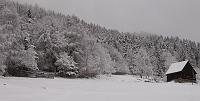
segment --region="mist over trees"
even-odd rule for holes
[[[65,15],[51,11],[47,11],[37,6],[25,5],[10,1],[0,0],[0,61],[1,73],[6,67],[9,74],[14,76],[17,69],[27,68],[33,70],[38,70],[57,73],[60,77],[94,77],[99,74],[103,74],[120,73],[137,75],[142,76],[154,76],[163,77],[170,64],[178,61],[189,60],[192,65],[196,68],[200,68],[200,43],[184,39],[180,39],[177,37],[165,37],[151,34],[141,33],[125,33],[103,27],[92,23],[88,23],[73,15]]]

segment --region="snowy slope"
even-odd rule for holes
[[[200,101],[200,84],[193,84],[195,85],[190,84],[162,83],[149,83],[139,82],[137,79],[130,76],[118,76],[104,77],[104,76],[97,79],[66,79],[60,78],[50,79],[36,78],[38,79],[30,78],[20,78],[12,77],[6,78],[0,77],[0,101]]]

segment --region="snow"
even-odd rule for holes
[[[171,64],[171,65],[166,73],[167,74],[169,74],[182,71],[185,66],[188,62],[189,61],[183,61],[181,62],[175,63]]]
[[[96,79],[69,79],[57,78],[53,79],[35,78],[25,78],[9,77],[3,78],[5,77],[0,77],[0,101],[200,101],[200,84],[192,84],[190,83],[182,84],[170,82],[171,83],[147,83],[135,77],[129,76],[128,75],[124,76],[119,76],[113,75],[109,77],[107,76],[101,76]]]

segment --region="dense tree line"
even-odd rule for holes
[[[16,70],[25,68],[33,70],[38,70],[57,73],[60,77],[92,77],[101,74],[119,73],[146,76],[156,76],[163,77],[170,64],[178,61],[189,60],[194,67],[199,68],[200,66],[200,44],[190,40],[180,39],[177,37],[166,37],[145,33],[125,33],[103,27],[93,24],[89,24],[75,16],[65,15],[53,12],[54,11],[47,11],[37,6],[24,5],[14,2],[4,0],[0,0],[0,61],[1,71],[8,71],[8,73],[15,76]]]

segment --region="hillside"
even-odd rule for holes
[[[190,62],[196,69],[200,67],[200,43],[184,39],[180,39],[177,37],[166,37],[143,33],[125,33],[103,27],[96,24],[90,24],[73,15],[72,16],[60,14],[53,11],[48,11],[36,6],[28,5],[24,5],[14,2],[6,0],[0,0],[0,61],[1,71],[4,71],[4,68],[8,68],[6,70],[10,75],[17,76],[15,70],[27,68],[33,70],[38,70],[57,73],[60,77],[93,77],[96,75],[101,74],[120,73],[144,76],[150,76],[163,77],[170,64],[177,61],[189,60]]]

